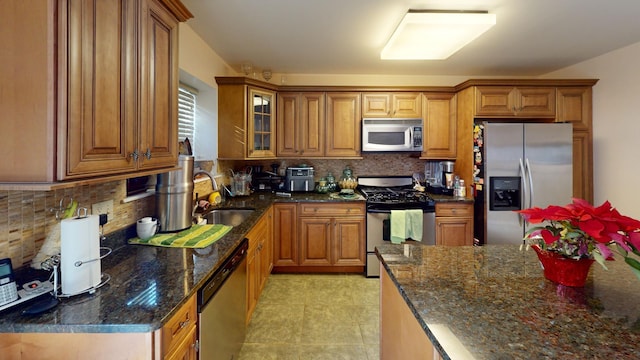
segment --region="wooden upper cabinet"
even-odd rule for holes
[[[192,16],[179,1],[169,0],[100,1],[68,0],[53,6],[46,2],[23,4],[19,2],[3,2],[0,9],[2,23],[11,24],[0,36],[8,55],[0,60],[3,82],[9,86],[16,101],[3,111],[10,121],[3,121],[0,130],[13,136],[0,147],[5,159],[0,167],[0,182],[54,183],[58,181],[110,176],[143,170],[174,166],[177,162],[177,81],[178,21],[183,21]],[[30,144],[29,151],[24,151],[24,144]]]
[[[66,3],[60,14],[67,19],[66,36],[59,41],[61,54],[66,60],[61,82],[66,85],[67,122],[59,125],[67,128],[60,133],[67,149],[60,149],[59,180],[174,166],[178,155],[177,122],[178,60],[178,20],[159,3],[153,0],[123,2],[117,1],[90,1],[74,0]]]
[[[328,92],[327,98],[326,146],[325,151],[326,156],[351,157],[356,157],[360,156],[361,142],[361,122],[360,93],[356,92]]]
[[[218,84],[218,159],[267,159],[276,157],[276,91],[267,87],[269,84],[242,77],[215,77]]]
[[[557,88],[557,109],[556,122],[572,122],[574,130],[590,130],[592,126],[592,87],[579,87]]]
[[[387,117],[396,118],[420,118],[422,115],[422,95],[417,92],[400,92],[396,93],[362,93],[362,116],[365,118],[378,117],[383,118]]]
[[[139,131],[140,135],[138,148],[141,168],[149,168],[175,165],[178,157],[178,45],[178,21],[173,15],[169,13],[157,2],[152,0],[145,3],[149,6],[143,12],[144,19],[142,68],[148,70],[141,73],[142,82],[141,87],[142,93],[141,114]]]
[[[325,93],[319,92],[285,93],[278,93],[277,100],[278,107],[276,129],[277,127],[277,156],[282,157],[296,156],[313,157],[324,156],[325,136],[325,124],[326,120],[325,111]]]
[[[136,40],[135,27],[129,25],[136,22],[135,2],[126,2],[121,5],[119,1],[87,1],[77,0],[67,2],[59,15],[65,18],[68,25],[58,49],[62,57],[68,60],[62,64],[65,76],[59,80],[66,85],[66,91],[59,94],[61,102],[66,104],[67,115],[66,130],[61,135],[66,138],[67,147],[61,151],[60,174],[61,179],[77,177],[94,172],[135,170],[137,163],[129,155],[135,150],[137,143],[135,136],[137,123],[136,78]]]
[[[423,103],[423,124],[424,128],[423,133],[424,140],[423,145],[422,158],[431,159],[456,159],[456,94],[450,93],[425,93]]]
[[[286,156],[294,156],[299,155],[298,145],[299,141],[300,133],[300,95],[299,93],[278,93],[277,98],[277,118],[276,122],[277,136],[277,156],[281,157]]]
[[[550,118],[556,118],[556,91],[554,87],[523,87],[501,86],[478,86],[476,89],[476,104],[475,115],[480,117],[484,116],[495,117]]]
[[[247,152],[247,158],[274,158],[276,153],[275,107],[276,95],[273,91],[249,87],[248,109]]]

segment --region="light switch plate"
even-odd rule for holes
[[[92,214],[94,215],[107,214],[109,218],[112,218],[114,214],[113,213],[113,209],[114,203],[113,205],[113,200],[108,200],[101,202],[92,204]]]

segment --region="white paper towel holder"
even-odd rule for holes
[[[94,229],[90,226],[88,231],[89,242],[93,239],[97,243],[87,245],[89,248],[93,247],[93,251],[86,252],[79,258],[75,257],[71,259],[71,263],[56,264],[53,272],[54,280],[55,297],[69,297],[87,293],[92,294],[110,280],[110,276],[108,274],[101,272],[100,260],[112,253],[112,248],[99,246],[100,233],[96,223],[96,229]],[[70,292],[62,292],[65,286],[64,269],[66,265],[67,271],[72,268],[74,273],[78,274],[81,267],[88,267],[83,271],[90,271],[97,268],[100,272],[99,282],[97,279],[90,280],[90,285],[81,286],[77,289],[75,288]],[[92,226],[93,216],[87,217],[87,208],[78,208],[76,217],[62,221],[68,220],[70,224],[76,220],[87,221]],[[63,278],[61,283],[58,277],[58,265],[62,265],[61,272]],[[64,246],[61,247],[61,262],[65,261],[63,252]],[[95,240],[93,234],[95,230]],[[60,288],[58,284],[63,284]],[[95,245],[98,245],[96,249]]]

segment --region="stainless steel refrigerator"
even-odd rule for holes
[[[513,211],[535,206],[544,207],[552,204],[563,205],[571,202],[573,185],[572,170],[572,125],[563,123],[504,123],[484,122],[474,124],[474,146],[476,169],[475,187],[483,189],[476,192],[476,221],[475,236],[484,244],[521,244],[526,229],[526,225],[519,214]]]

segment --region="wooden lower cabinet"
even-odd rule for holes
[[[331,254],[332,230],[333,219],[326,217],[301,217],[299,222],[300,226],[299,240],[300,248],[300,258],[299,265],[304,266],[316,266],[321,265],[328,266],[332,264]]]
[[[249,323],[267,279],[271,271],[273,262],[272,259],[272,247],[273,237],[272,235],[273,211],[271,207],[258,221],[246,236],[249,240],[249,245],[247,259],[247,307],[246,322]]]
[[[469,245],[473,245],[473,204],[460,202],[445,202],[436,204],[436,245],[458,246]]]
[[[299,203],[299,227],[299,240],[301,252],[299,265],[304,266],[308,265],[343,266],[364,266],[366,253],[365,244],[365,219],[364,206],[353,203],[328,204],[314,203]]]
[[[161,329],[147,333],[22,333],[0,334],[0,359],[90,359],[94,360],[127,359],[197,359],[197,311],[196,296],[194,295],[183,305]]]
[[[165,360],[193,360],[198,359],[197,346],[196,346],[198,338],[197,327],[192,326],[189,331],[185,337],[171,353],[164,357]]]
[[[298,265],[299,259],[298,255],[297,228],[297,203],[277,203],[273,205],[273,227],[274,231],[273,254],[273,263],[274,267],[289,266],[294,266]]]
[[[440,359],[440,355],[435,349],[427,335],[395,286],[392,280],[381,265],[380,270],[380,291],[381,295],[380,302],[380,360],[394,360],[398,359],[409,360],[436,360]]]
[[[161,335],[161,346],[164,359],[197,359],[196,354],[197,330],[197,310],[196,295],[194,295],[181,307],[163,327],[160,331]]]
[[[364,266],[366,254],[366,240],[365,242],[366,230],[365,219],[358,216],[335,218],[333,222],[332,265],[341,266]]]
[[[365,225],[365,211],[364,204],[354,202],[344,203],[320,203],[314,202],[294,204],[274,204],[274,271],[318,271],[322,272],[337,271],[363,271],[366,256],[365,241],[366,232]],[[298,211],[294,215],[294,206]]]

